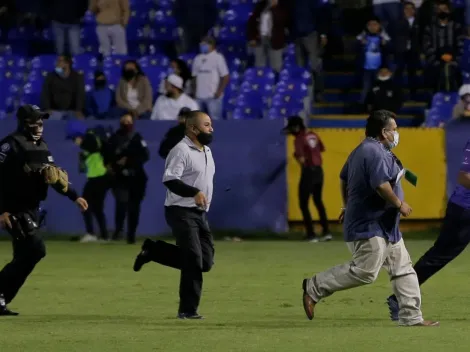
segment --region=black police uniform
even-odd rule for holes
[[[149,151],[146,143],[140,134],[133,131],[129,132],[121,127],[118,131],[111,136],[106,151],[105,164],[111,167],[113,173],[111,184],[113,193],[116,200],[115,215],[115,232],[112,239],[118,239],[124,228],[124,221],[127,212],[128,219],[127,234],[127,239],[128,243],[135,243],[136,232],[138,225],[140,214],[140,207],[145,195],[147,180],[147,176],[144,169],[144,165],[149,159]],[[121,166],[117,162],[124,157],[128,158],[125,165]]]
[[[178,125],[171,128],[168,131],[161,142],[159,149],[159,155],[165,160],[171,150],[177,144],[184,138],[185,134],[185,126],[183,123],[179,123]]]
[[[9,213],[12,228],[6,228],[7,232],[11,235],[13,244],[13,260],[0,271],[0,315],[17,315],[6,308],[6,304],[12,301],[36,265],[46,254],[45,245],[38,232],[39,226],[39,203],[47,198],[48,187],[39,171],[44,164],[54,164],[54,160],[45,141],[41,138],[35,141],[32,136],[24,127],[24,121],[33,123],[39,119],[48,118],[48,114],[41,112],[36,106],[26,105],[19,108],[17,115],[19,125],[18,130],[0,141],[0,214]],[[73,201],[77,201],[78,195],[74,190],[70,188],[63,194]]]

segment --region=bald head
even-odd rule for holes
[[[193,140],[199,140],[198,135],[205,135],[210,134],[211,136],[213,131],[211,118],[205,113],[196,109],[195,111],[190,111],[187,116],[186,121],[186,134]]]

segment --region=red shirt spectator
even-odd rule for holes
[[[302,130],[295,136],[295,151],[294,155],[299,162],[304,166],[308,167],[317,166],[322,166],[322,158],[321,153],[325,151],[325,148],[320,138],[316,133],[306,130]]]

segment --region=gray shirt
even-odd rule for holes
[[[401,238],[399,227],[400,211],[379,196],[376,191],[377,186],[390,181],[393,190],[400,200],[403,200],[404,196],[400,181],[403,174],[401,163],[396,157],[379,142],[367,137],[349,156],[340,173],[340,177],[347,185],[347,202],[344,220],[344,237],[347,242],[366,239],[378,236],[386,238],[392,242],[398,242]]]
[[[170,152],[166,158],[164,175],[163,176],[163,182],[178,179],[190,186],[197,188],[206,196],[207,202],[207,206],[205,210],[208,211],[211,203],[213,192],[213,180],[215,172],[215,165],[210,148],[206,146],[201,151],[186,135]],[[171,192],[167,189],[166,193],[165,206],[197,207],[193,197],[181,197]]]

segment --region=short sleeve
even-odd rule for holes
[[[343,166],[340,172],[340,179],[345,182],[347,182],[348,178],[348,172],[349,164],[349,160],[347,160],[345,164]]]
[[[186,166],[187,156],[185,152],[179,146],[172,148],[166,159],[165,165],[165,169],[162,182],[166,182],[172,180],[178,180],[182,177],[184,170]]]
[[[460,167],[460,171],[467,173],[470,173],[470,140],[466,145],[464,151],[462,161]]]
[[[227,66],[226,61],[223,55],[220,55],[219,58],[217,65],[217,69],[220,77],[224,77],[230,74]]]
[[[389,159],[384,154],[376,152],[372,154],[366,159],[367,167],[366,169],[369,177],[370,186],[375,189],[385,182],[390,182],[393,178],[391,174],[391,166]]]

